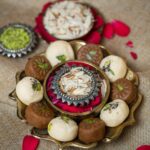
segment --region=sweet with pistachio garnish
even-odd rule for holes
[[[127,66],[125,62],[121,57],[113,55],[110,55],[106,57],[101,61],[100,66],[100,68],[104,71],[112,83],[113,82],[117,80],[117,79],[124,78],[127,72]]]
[[[103,57],[103,54],[100,47],[98,45],[94,44],[87,44],[83,46],[78,50],[77,54],[77,58],[80,60],[88,61],[96,65],[99,65]]]
[[[73,120],[65,116],[60,116],[62,117],[57,117],[51,120],[48,126],[48,132],[50,136],[59,141],[65,142],[74,140],[77,136],[78,131],[78,127],[77,123]]]
[[[87,144],[99,141],[103,139],[105,132],[105,123],[101,120],[98,118],[88,118],[83,120],[82,120],[79,125],[79,137],[80,141],[81,141]]]
[[[4,47],[5,48],[15,51],[18,50],[25,48],[27,48],[25,47],[29,44],[30,40],[30,37],[28,33],[25,29],[17,27],[9,27],[5,29],[4,30],[0,35],[0,42]]]
[[[102,110],[101,111],[100,115],[100,119],[104,121],[106,125],[106,126],[111,127],[115,127],[119,125],[128,117],[129,113],[129,108],[127,104],[125,103],[126,102],[120,99],[115,99],[114,101],[110,102],[104,106]]]
[[[120,79],[119,79],[113,83],[112,82],[111,94],[111,98],[112,100],[116,99],[120,99],[124,100],[127,104],[130,104],[135,101],[135,100],[137,96],[137,87],[130,81],[124,78]]]
[[[28,123],[33,126],[40,129],[47,128],[47,127],[49,123],[53,118],[54,117],[54,113],[52,109],[53,108],[51,108],[43,101],[39,101],[41,102],[36,102],[32,103],[28,106],[27,107],[25,111],[25,117]]]
[[[16,88],[16,92],[17,96],[21,102],[25,104],[26,105],[28,105],[34,102],[37,102],[42,100],[43,96],[43,88],[40,82],[34,78],[32,77],[25,77],[17,83]]]
[[[36,55],[38,56],[35,56],[29,59],[25,67],[25,73],[28,77],[29,76],[33,77],[41,81],[43,81],[46,75],[51,68],[51,66],[49,62],[46,57],[41,55]]]
[[[49,46],[46,51],[46,57],[49,61],[52,66],[54,66],[58,64],[59,63],[60,63],[70,60],[74,60],[74,58],[75,58],[73,49],[70,44],[69,42],[65,41],[57,40],[59,41],[52,42]]]

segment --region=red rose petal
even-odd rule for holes
[[[105,38],[110,39],[114,36],[114,28],[112,24],[110,23],[106,23],[104,27],[103,34]]]
[[[40,140],[32,136],[28,135],[26,135],[23,140],[22,149],[23,150],[36,150],[36,149],[38,146]]]
[[[53,3],[49,2],[47,3],[43,6],[42,10],[43,14],[47,9],[47,8]]]
[[[135,150],[150,150],[150,145],[143,145],[139,147]]]
[[[84,40],[88,43],[99,44],[101,40],[101,36],[99,32],[97,31],[92,31],[94,32],[90,32],[89,34],[82,38]]]
[[[97,12],[95,8],[91,8],[91,11],[95,19],[96,15],[97,17]]]
[[[118,20],[114,20],[112,23],[112,24],[114,27],[115,33],[120,36],[124,37],[129,35],[130,31],[130,27],[126,24],[123,22]]]
[[[138,58],[137,54],[134,52],[130,52],[131,57],[135,60]]]
[[[103,27],[104,22],[103,18],[100,16],[96,16],[95,18],[95,22],[93,28],[94,29],[99,29],[102,25]]]
[[[131,48],[135,47],[133,46],[133,42],[129,40],[126,44],[126,46],[130,47]]]

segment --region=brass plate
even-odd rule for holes
[[[108,143],[118,138],[126,127],[133,125],[136,121],[134,116],[137,109],[142,101],[142,95],[139,93],[136,101],[130,107],[130,112],[128,117],[122,124],[118,126],[113,128],[107,127],[106,129],[106,133],[104,139],[102,140],[103,142]],[[50,137],[49,135],[45,134],[41,134],[41,132],[37,130],[36,133],[34,128],[32,128],[31,133],[34,136],[40,139],[42,139],[50,141],[55,143],[58,145],[58,149],[61,150],[62,150],[67,147],[76,147],[86,149],[92,148],[96,146],[97,146],[98,143],[84,144],[78,140],[75,140],[71,142],[67,142],[63,143],[56,140]],[[13,100],[17,102],[17,115],[21,120],[25,121],[24,114],[26,106],[17,98],[15,90],[13,90],[9,95],[9,97]],[[129,67],[126,76],[126,78],[130,80],[137,86],[139,85],[139,80],[137,74],[133,72]],[[70,43],[72,46],[75,52],[83,45],[87,44],[86,43],[82,41],[71,41]],[[16,73],[16,83],[24,77],[25,77],[25,75],[24,71],[22,71]],[[99,45],[102,50],[104,57],[112,54],[110,51],[103,46],[101,45]]]

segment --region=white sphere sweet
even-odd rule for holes
[[[113,82],[120,78],[124,78],[126,74],[127,70],[127,66],[125,62],[121,57],[113,55],[111,55],[106,57],[101,61],[100,66],[100,68],[104,71],[110,80],[112,82]]]
[[[71,46],[68,42],[64,41],[56,41],[52,43],[51,43],[46,51],[46,56],[49,61],[53,67],[54,66],[57,65],[59,63],[64,62],[69,60],[73,60],[75,56],[74,57],[74,52]]]
[[[59,141],[65,142],[70,141],[71,141],[77,137],[78,131],[78,127],[77,123],[73,120],[70,119],[70,118],[63,116],[61,117],[57,117],[51,120],[48,126],[48,132],[50,136]]]
[[[28,105],[33,102],[37,102],[41,100],[42,100],[43,96],[43,88],[40,82],[36,79],[32,77],[25,77],[17,83],[16,88],[16,92],[17,96],[21,102],[25,104],[26,105]]]
[[[106,126],[111,127],[115,127],[119,125],[128,117],[129,113],[129,108],[127,104],[122,100],[118,99],[115,100],[105,105],[101,111],[100,115],[100,119],[104,121],[106,125]]]

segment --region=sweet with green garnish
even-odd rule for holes
[[[51,66],[49,62],[46,57],[41,55],[42,56],[38,55],[36,56],[35,56],[29,59],[25,67],[25,73],[28,77],[29,76],[33,77],[41,81],[43,81],[46,75],[51,68]]]

